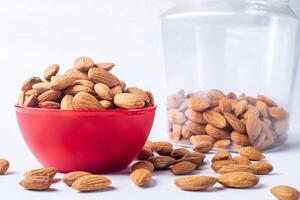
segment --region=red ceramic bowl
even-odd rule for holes
[[[152,107],[140,109],[128,110],[81,111],[73,111],[51,110],[32,108],[16,107],[16,112],[18,124],[24,139],[30,149],[37,159],[45,166],[52,166],[57,168],[59,172],[84,171],[95,173],[104,173],[115,172],[126,168],[135,157],[141,149],[146,141],[151,130],[154,119],[156,107]]]

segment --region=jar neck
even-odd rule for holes
[[[288,0],[177,0],[177,3],[180,4],[195,4],[195,5],[203,3],[214,2],[223,2],[221,3],[228,2],[249,2],[258,3],[263,2],[272,3],[270,2],[279,3],[287,3],[290,1]]]

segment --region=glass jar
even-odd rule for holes
[[[179,144],[186,144],[203,145],[209,141],[216,148],[230,148],[236,151],[243,146],[252,145],[262,150],[282,144],[286,141],[288,129],[290,102],[293,90],[298,61],[299,41],[299,20],[289,7],[287,0],[181,0],[176,7],[170,9],[162,15],[162,28],[167,88],[168,95],[166,100],[167,108],[169,135],[170,140]]]

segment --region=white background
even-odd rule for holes
[[[298,91],[300,87],[300,81],[298,77],[292,115],[291,136],[288,145],[281,151],[268,153],[268,157],[275,165],[276,172],[272,175],[263,178],[262,184],[252,190],[230,190],[196,193],[198,192],[182,192],[173,186],[173,177],[166,172],[155,176],[155,183],[152,187],[145,189],[138,189],[130,183],[126,172],[111,175],[115,188],[110,191],[85,194],[79,194],[67,188],[60,182],[52,186],[56,191],[43,193],[25,191],[16,184],[22,177],[21,172],[39,165],[25,145],[20,134],[15,120],[14,107],[20,86],[24,79],[32,75],[42,75],[43,69],[49,64],[58,63],[65,69],[69,68],[76,57],[83,55],[89,55],[97,61],[114,61],[117,65],[115,72],[119,77],[130,85],[136,85],[154,91],[159,107],[151,138],[165,138],[166,134],[164,130],[165,123],[162,109],[164,95],[163,68],[160,33],[159,14],[175,4],[175,0],[133,0],[129,1],[115,0],[106,1],[102,0],[43,0],[6,1],[0,0],[0,83],[1,87],[0,110],[0,157],[8,158],[11,162],[10,174],[0,177],[0,191],[2,199],[64,199],[68,198],[77,199],[109,198],[114,199],[149,199],[167,197],[175,199],[190,198],[219,199],[230,198],[239,200],[242,194],[243,199],[273,199],[267,190],[275,184],[290,184],[299,188],[300,175],[298,171],[300,165],[298,161],[300,157],[300,127],[297,122],[297,116],[300,112],[300,95]],[[293,0],[290,5],[300,14],[300,4],[299,0]],[[202,174],[212,173],[208,170]]]

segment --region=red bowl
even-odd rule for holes
[[[41,163],[44,167],[51,166],[56,167],[58,171],[63,173],[80,170],[95,173],[106,173],[115,172],[126,168],[139,152],[145,143],[151,130],[154,119],[156,107],[152,107],[140,109],[128,110],[81,111],[50,110],[33,108],[27,108],[16,106],[16,113],[18,124],[24,139],[30,149],[34,155]]]

